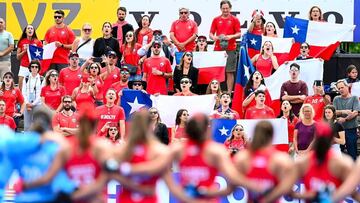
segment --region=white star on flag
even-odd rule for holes
[[[248,80],[249,80],[250,77],[249,68],[248,66],[244,65],[244,73]]]
[[[223,126],[221,130],[220,128],[219,130],[221,134],[222,135],[223,135],[227,136],[227,132],[230,131]]]
[[[255,38],[251,39],[250,41],[252,45],[256,45],[257,41],[256,42]]]
[[[132,102],[126,102],[131,106],[131,110],[129,114],[133,114],[132,113],[137,111],[141,108],[145,106],[145,104],[142,104],[138,103],[138,101],[137,97],[135,97],[134,102],[130,103]]]
[[[294,27],[291,27],[292,31],[292,34],[297,34],[298,36],[298,31],[300,30],[297,26],[296,24]]]
[[[34,52],[36,56],[36,57],[40,57],[41,52],[40,52],[37,48],[35,52]]]

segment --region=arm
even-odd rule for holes
[[[250,93],[250,95],[245,98],[242,104],[243,107],[247,107],[255,97],[255,94],[254,93]]]
[[[17,49],[17,59],[20,60],[21,60],[22,57],[27,53],[27,49],[22,50],[22,46],[21,49],[19,46]]]
[[[338,144],[344,145],[345,143],[345,132],[344,131],[340,131],[338,132],[339,138],[335,137],[334,138],[334,142]]]
[[[9,54],[14,48],[14,44],[10,44],[9,47],[8,47],[4,50],[0,52],[0,57],[3,56],[5,56]]]
[[[163,179],[171,192],[172,193],[182,202],[190,202],[191,200],[191,198],[186,195],[183,189],[179,184],[175,183],[174,178],[173,180],[172,174],[170,170],[166,170],[168,171],[163,175]]]
[[[298,131],[299,130],[295,129],[293,135],[293,144],[295,152],[296,153],[298,153],[297,141],[298,137]]]
[[[360,175],[359,177],[360,171],[360,159],[358,159],[355,166],[350,173],[346,179],[341,186],[337,189],[333,195],[333,201],[336,202],[341,200],[345,198],[348,194],[352,193],[355,188],[356,188],[360,181]]]
[[[279,66],[278,61],[275,55],[273,55],[271,56],[272,64],[273,68],[276,70],[277,70]]]
[[[80,40],[78,37],[77,39],[75,39],[73,43],[71,48],[72,52],[75,52],[78,47]]]
[[[260,54],[256,54],[255,56],[251,58],[251,61],[253,65],[254,65],[256,61],[257,61]]]
[[[125,137],[125,120],[121,120],[119,121],[120,131],[120,139],[124,139]]]

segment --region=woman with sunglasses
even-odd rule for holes
[[[114,125],[112,125],[107,128],[107,133],[105,137],[109,140],[114,144],[123,144],[124,142],[121,138],[120,140],[120,135],[119,131],[118,126]]]
[[[310,46],[307,42],[303,42],[300,47],[300,53],[296,59],[297,60],[301,60],[312,59],[313,57],[309,55],[310,50]]]
[[[44,78],[38,74],[41,68],[40,62],[37,60],[32,60],[30,63],[28,68],[30,72],[30,75],[25,77],[25,82],[23,83],[22,94],[24,98],[26,105],[26,109],[24,112],[24,129],[26,132],[29,128],[32,121],[33,113],[34,109],[38,107],[41,103],[40,92],[41,92],[42,84]]]
[[[95,93],[94,97],[95,99],[95,104],[96,106],[100,106],[103,105],[103,100],[104,96],[103,89],[103,85],[104,83],[100,76],[101,71],[101,67],[100,63],[94,62],[94,57],[89,57],[81,67],[82,72],[83,76],[84,77],[88,76],[90,81],[90,83]]]
[[[273,37],[278,37],[277,34],[277,32],[275,24],[272,22],[267,22],[265,25],[264,36]]]
[[[153,34],[153,30],[149,27],[150,25],[150,17],[147,15],[143,15],[138,22],[138,29],[136,29],[135,34],[135,38],[137,41],[137,43],[143,46],[152,42]]]
[[[20,118],[24,113],[26,104],[23,96],[20,90],[14,86],[14,76],[12,72],[6,72],[3,77],[3,81],[0,88],[0,99],[5,101],[6,107],[5,114],[8,116],[13,117],[17,126],[20,120]],[[20,109],[19,112],[16,108],[16,104],[20,104]]]
[[[190,90],[192,86],[192,80],[187,77],[183,77],[180,81],[181,92],[178,92],[173,95],[176,96],[195,96],[198,94],[195,94]]]
[[[260,54],[256,54],[251,60],[251,61],[258,71],[261,72],[264,77],[269,77],[272,73],[272,72],[277,70],[279,66],[277,58],[274,54],[274,48],[271,42],[266,40],[262,46]]]
[[[185,109],[179,109],[176,115],[175,123],[175,127],[172,128],[172,137],[171,142],[187,141],[187,137],[185,131],[186,122],[187,122],[189,114],[187,110]]]
[[[220,82],[218,80],[214,79],[208,84],[208,85],[206,89],[206,93],[204,94],[216,94],[216,102],[214,108],[215,109],[219,108],[220,106],[220,96],[222,93],[221,87],[220,86]]]
[[[93,55],[94,45],[95,40],[91,38],[92,31],[92,27],[90,23],[84,23],[82,27],[82,34],[80,38],[75,39],[72,45],[72,52],[74,52],[78,53],[79,57],[79,66],[82,66],[88,58],[89,58]]]
[[[29,68],[30,59],[29,61],[27,50],[30,44],[31,45],[41,47],[43,46],[41,41],[37,38],[36,30],[33,25],[28,24],[24,29],[20,38],[18,42],[17,49],[17,59],[20,60],[20,67],[19,71],[18,76],[19,89],[22,90],[23,85],[23,79],[30,74]]]
[[[190,52],[184,52],[179,65],[175,67],[173,76],[174,84],[174,88],[176,93],[181,91],[181,87],[180,80],[185,76],[187,76],[192,82],[192,87],[190,88],[191,92],[197,93],[197,88],[198,74],[199,70],[197,68],[193,67],[193,54]]]
[[[72,94],[72,100],[75,101],[75,106],[77,111],[80,111],[80,107],[84,104],[86,103],[93,104],[95,103],[94,95],[95,96],[97,92],[96,91],[91,84],[92,84],[93,77],[85,76],[86,75],[82,76],[81,82],[79,86],[75,88]],[[95,108],[94,104],[93,106]]]
[[[150,117],[150,128],[154,135],[158,138],[160,142],[166,145],[169,144],[169,138],[167,126],[163,123],[162,124],[161,119],[158,111],[155,107],[151,107],[148,111],[149,111]]]
[[[61,102],[62,97],[65,95],[65,88],[59,84],[58,77],[59,76],[57,71],[55,70],[49,70],[46,75],[45,78],[45,86],[42,87],[40,95],[42,104],[43,104],[49,108],[57,112],[59,112],[62,107]]]
[[[245,149],[245,148],[247,144],[247,138],[244,131],[244,127],[240,124],[236,124],[232,129],[231,131],[231,135],[229,138],[228,137],[224,143],[225,146],[229,151],[232,155],[237,152],[241,150]]]
[[[127,66],[129,70],[130,76],[129,81],[133,80],[136,78],[141,78],[141,69],[139,65],[139,61],[140,57],[137,53],[138,49],[142,48],[141,47],[141,44],[137,43],[136,42],[134,31],[128,31],[125,35],[125,39],[120,49],[120,51],[122,54],[121,62],[122,64]]]
[[[196,42],[196,46],[195,51],[199,52],[203,52],[207,51],[208,43],[207,45],[207,40],[206,36],[202,35],[201,35],[199,36],[198,37]]]

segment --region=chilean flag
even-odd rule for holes
[[[121,106],[124,110],[126,119],[128,121],[133,113],[138,111],[142,108],[148,108],[152,107],[153,104],[149,94],[147,94],[139,90],[123,89],[125,90],[122,90],[121,102]]]
[[[42,66],[39,74],[42,75],[47,71],[50,66],[54,53],[57,48],[55,45],[55,41],[51,43],[47,44],[42,47],[43,48],[32,45],[29,45],[27,52],[28,53],[28,57],[30,61],[35,59],[41,61],[41,66]]]
[[[251,58],[257,54],[260,53],[262,45],[267,41],[271,42],[274,48],[274,54],[277,58],[279,66],[280,65],[287,61],[293,60],[295,58],[294,56],[290,57],[290,52],[291,52],[294,41],[292,38],[287,38],[269,37],[247,33],[247,37],[248,51],[249,55]]]
[[[206,52],[193,52],[193,66],[197,68],[198,68],[199,72],[198,79],[198,84],[208,84],[212,81],[210,80],[216,79],[220,82],[226,81],[225,80],[225,69],[227,58],[226,52],[224,51],[210,51]],[[176,60],[176,64],[179,64],[183,54],[183,52],[178,52],[176,53],[175,54]]]
[[[292,48],[291,57],[296,57],[299,53],[301,43],[306,42],[310,45],[310,56],[317,58],[321,58],[325,60],[329,60],[338,46],[341,40],[350,33],[352,34],[353,30],[355,29],[355,25],[336,24],[332,23],[311,21],[307,20],[289,17],[287,16],[285,20],[284,31],[283,38],[294,38],[296,46]]]
[[[275,144],[277,149],[287,152],[288,148],[288,130],[287,119],[278,118],[276,119],[242,119],[238,120],[220,119],[213,119],[211,124],[212,136],[213,140],[219,143],[224,143],[227,138],[231,136],[231,130],[236,124],[240,124],[244,127],[244,131],[246,136],[248,140],[252,140],[253,133],[256,125],[259,121],[266,120],[272,123],[274,130],[273,146]]]
[[[243,112],[242,103],[244,99],[243,97],[244,93],[244,88],[249,79],[250,76],[255,70],[254,66],[252,65],[250,57],[249,57],[246,45],[246,36],[245,34],[241,43],[239,57],[239,61],[237,70],[236,83],[235,81],[234,95],[232,104],[232,108],[237,111],[240,115],[240,117],[243,117]]]

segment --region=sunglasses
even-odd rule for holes
[[[4,79],[13,79],[13,77],[9,76],[4,76]]]
[[[124,37],[133,37],[132,33],[131,35],[127,35]]]
[[[126,75],[124,74],[129,74],[129,72],[127,71],[122,71],[119,73]]]
[[[190,53],[186,53],[185,56],[190,57],[194,56]]]
[[[142,86],[142,83],[133,83],[133,86]]]
[[[154,45],[153,48],[158,49],[162,46]]]
[[[212,84],[218,84],[218,82],[217,81],[213,81],[213,82],[210,83]]]
[[[95,66],[90,66],[90,69],[97,69],[99,67]]]
[[[189,84],[191,82],[187,80],[183,80],[185,81],[181,81],[180,84]]]
[[[294,72],[298,72],[300,70],[296,69],[290,69],[290,71]]]
[[[308,46],[301,46],[301,49],[308,49]]]
[[[108,56],[109,59],[116,59],[116,56],[112,55]]]
[[[63,103],[72,103],[72,101],[63,101]]]
[[[50,74],[51,77],[58,77],[58,74]]]
[[[93,30],[91,29],[86,28],[82,30],[85,32],[91,32]]]
[[[206,40],[198,40],[198,42],[206,42]]]
[[[29,67],[34,68],[38,68],[40,66],[36,65],[32,65]]]
[[[71,57],[70,60],[78,60],[78,57]]]
[[[118,131],[117,128],[109,128],[109,131]]]
[[[188,12],[186,11],[183,11],[178,13],[182,14],[188,14]]]
[[[245,130],[241,128],[235,128],[234,131],[240,131],[240,132]]]
[[[63,17],[61,16],[54,16],[54,19],[61,19]]]
[[[153,114],[157,114],[159,112],[155,111],[151,111],[148,113]]]

